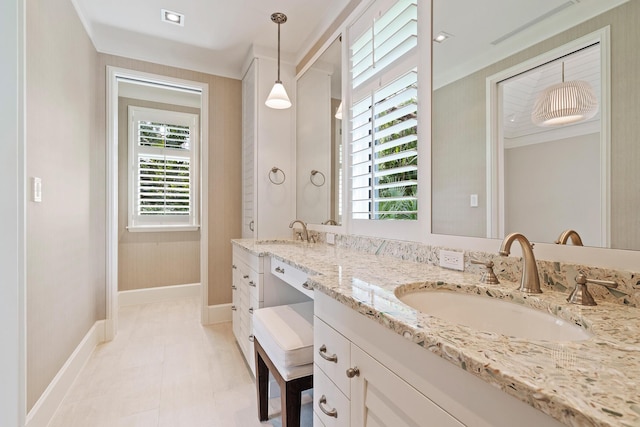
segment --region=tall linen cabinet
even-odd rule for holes
[[[295,85],[295,73],[293,65],[281,63],[281,79],[293,104],[291,108],[283,110],[271,109],[264,104],[277,77],[277,61],[269,57],[256,54],[253,50],[246,62],[245,72],[242,82],[243,99],[242,174],[242,237],[260,239],[291,238],[291,229],[287,226],[295,217]]]

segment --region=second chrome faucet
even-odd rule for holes
[[[511,233],[505,237],[501,245],[499,252],[500,256],[508,256],[510,253],[511,246],[514,241],[518,241],[522,249],[523,259],[523,268],[520,287],[518,289],[519,291],[527,293],[542,293],[535,257],[533,251],[533,245],[522,233]]]

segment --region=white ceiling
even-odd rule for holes
[[[433,84],[436,89],[459,79],[589,19],[629,0],[434,0],[433,34],[443,31],[454,36],[441,44],[433,43]]]
[[[99,52],[111,54],[235,78],[241,78],[242,65],[252,45],[275,50],[277,46],[277,25],[270,20],[272,12],[284,12],[289,20],[281,26],[281,46],[284,61],[288,59],[297,62],[345,7],[349,0],[155,0],[71,0],[95,46]],[[161,8],[185,14],[184,26],[161,22]]]
[[[442,43],[433,43],[433,86],[435,90],[458,80],[548,38],[617,6],[629,0],[438,0],[434,0],[434,36],[442,31],[454,36]],[[504,134],[511,146],[540,142],[563,135],[575,135],[597,132],[600,113],[588,121],[559,128],[539,128],[531,122],[531,114],[535,100],[544,89],[561,81],[561,61],[555,61],[510,80],[505,86],[503,104]],[[565,58],[565,80],[584,80],[589,82],[600,100],[600,69],[599,50],[591,49]],[[459,10],[466,10],[462,15]],[[571,132],[566,131],[571,126]]]

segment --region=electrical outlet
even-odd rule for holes
[[[326,240],[327,244],[334,245],[335,243],[335,234],[333,233],[326,233]]]
[[[439,265],[442,267],[462,271],[464,271],[464,253],[462,252],[449,251],[445,250],[440,250]]]

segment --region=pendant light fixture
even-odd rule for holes
[[[271,15],[271,20],[278,25],[278,70],[277,79],[265,103],[267,107],[278,109],[286,109],[291,107],[291,102],[280,79],[280,25],[287,21],[287,16],[283,13],[276,12]]]
[[[585,81],[564,81],[564,62],[562,62],[562,82],[551,86],[544,90],[534,104],[532,115],[532,120],[534,124],[543,127],[561,126],[587,120],[595,116],[598,110],[598,103],[597,98],[590,84]]]

